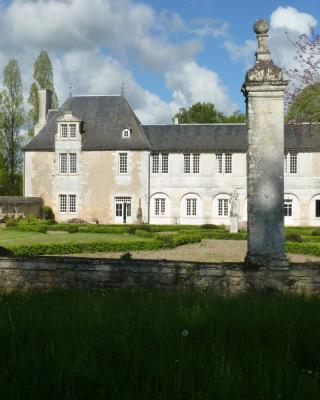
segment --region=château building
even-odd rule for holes
[[[230,200],[233,193],[237,194],[236,212],[244,225],[247,219],[246,184],[246,162],[247,136],[245,124],[198,124],[142,125],[123,96],[70,96],[59,110],[50,110],[51,99],[49,90],[39,90],[39,121],[35,128],[35,136],[24,149],[24,196],[42,197],[45,204],[51,206],[58,222],[77,217],[88,221],[108,224],[117,223],[135,223],[139,221],[155,224],[200,224],[209,223],[230,225]],[[285,184],[284,211],[286,225],[320,225],[320,131],[318,125],[301,124],[285,126],[284,180]]]

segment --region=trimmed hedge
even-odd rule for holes
[[[320,245],[315,243],[297,243],[289,242],[285,244],[285,248],[286,252],[298,254],[312,255],[316,256],[320,256]]]
[[[293,242],[297,242],[302,243],[303,241],[303,239],[301,235],[297,233],[287,233],[285,236],[285,240],[288,241]]]

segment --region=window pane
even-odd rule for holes
[[[191,215],[191,199],[186,199],[186,206],[187,210],[186,208],[187,214],[188,216]]]
[[[159,215],[160,211],[160,200],[161,199],[157,198],[155,200],[155,215]]]
[[[59,195],[59,205],[60,213],[66,213],[67,211],[67,195],[63,194]]]
[[[159,173],[159,154],[157,153],[152,155],[152,173]]]
[[[225,173],[227,174],[231,174],[232,172],[232,154],[228,153],[226,153],[225,156]]]
[[[224,202],[223,207],[223,212],[224,216],[228,216],[229,212],[229,201],[228,199],[224,199],[223,202]]]
[[[193,154],[193,173],[199,173],[200,171],[200,154]]]
[[[290,173],[292,174],[296,174],[297,172],[297,154],[293,153],[291,153],[290,156]]]
[[[287,171],[287,154],[285,154],[284,157],[284,172],[286,175]]]
[[[162,154],[162,168],[161,172],[164,173],[168,173],[168,154]]]
[[[69,195],[69,212],[71,213],[75,213],[76,211],[76,195]]]
[[[70,153],[69,155],[69,159],[70,167],[69,165],[70,170],[69,171],[74,174],[77,173],[77,154],[75,153]]]
[[[222,166],[222,153],[217,153],[216,156],[216,172],[222,174],[223,171]]]
[[[62,138],[67,138],[67,124],[61,124],[60,127],[60,133]]]
[[[161,215],[164,215],[165,213],[165,199],[161,199]]]
[[[59,156],[59,172],[62,174],[66,174],[67,172],[67,153],[60,153]]]
[[[193,216],[197,215],[197,199],[192,199],[192,215],[195,215]]]
[[[76,125],[74,124],[70,124],[69,126],[70,138],[72,138],[76,137]]]
[[[316,217],[320,217],[320,200],[316,200],[315,203],[315,215]]]
[[[190,165],[190,154],[184,154],[184,173],[189,173],[191,172]]]
[[[122,215],[122,203],[116,203],[116,215],[117,217],[121,217]]]
[[[122,174],[126,174],[127,172],[127,153],[120,153],[119,156],[119,173]]]
[[[291,217],[292,215],[292,204],[293,200],[291,199],[285,199],[284,202],[284,216]]]
[[[131,217],[131,203],[126,203],[127,216],[130,217]]]

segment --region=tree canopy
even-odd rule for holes
[[[291,122],[320,122],[320,82],[318,82],[307,86],[298,93],[295,97],[293,101],[290,105],[286,117],[286,121],[290,123]]]
[[[181,108],[179,112],[174,116],[179,119],[179,123],[231,123],[244,122],[246,118],[244,114],[239,111],[236,111],[230,115],[226,115],[222,112],[216,109],[215,105],[212,103],[206,103],[198,102],[187,108]]]

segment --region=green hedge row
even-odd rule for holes
[[[145,250],[156,250],[164,248],[173,248],[184,244],[191,243],[200,242],[202,238],[201,235],[181,235],[174,237],[167,235],[158,235],[155,239],[147,241],[135,240],[137,241],[126,241],[116,240],[108,242],[67,243],[57,243],[13,246],[7,246],[14,256],[31,256],[42,255],[83,253],[108,252],[119,252]]]
[[[309,255],[320,256],[320,245],[315,243],[297,243],[287,242],[285,245],[285,250],[287,253],[302,254]]]

